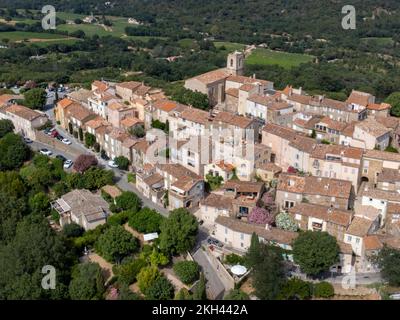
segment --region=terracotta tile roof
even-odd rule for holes
[[[182,190],[184,191],[188,191],[192,189],[201,179],[196,179],[189,176],[183,176],[175,181],[172,185],[172,186]]]
[[[103,187],[102,190],[108,194],[113,198],[115,198],[122,194],[121,190],[118,187],[110,185],[107,185]]]
[[[311,101],[312,97],[311,96],[295,94],[289,95],[287,99],[290,101],[292,101],[305,105],[309,105]]]
[[[91,116],[95,117],[96,115],[92,113],[81,105],[77,103],[72,103],[74,104],[69,105],[66,110],[67,115],[76,119],[80,121],[82,121]]]
[[[130,106],[128,106],[122,103],[118,102],[114,101],[116,102],[112,102],[109,106],[108,104],[108,109],[111,110],[117,111],[118,110],[133,108]]]
[[[251,235],[254,231],[259,237],[261,237],[268,241],[272,241],[281,244],[292,245],[293,240],[297,238],[298,234],[297,232],[292,232],[272,227],[268,229],[259,225],[255,225],[233,218],[218,216],[215,221],[215,223],[224,226],[233,231],[247,234]]]
[[[141,120],[135,117],[126,117],[125,119],[121,120],[121,125],[127,128],[134,126],[138,124],[143,124],[145,123]]]
[[[145,154],[150,145],[149,146],[149,142],[145,140],[141,140],[134,144],[132,148],[144,154]]]
[[[390,214],[400,214],[400,203],[395,203],[389,202],[387,208],[387,213]]]
[[[292,138],[289,144],[290,146],[294,147],[299,150],[311,154],[315,148],[317,144],[316,142],[317,141],[312,138],[301,136],[299,135]]]
[[[353,137],[355,126],[357,122],[358,121],[354,121],[350,123],[344,128],[344,130],[340,133],[343,135],[349,137]]]
[[[249,83],[247,84],[242,84],[244,85],[240,86],[239,91],[244,91],[248,92],[256,88],[257,87],[253,84],[249,84]]]
[[[232,199],[228,197],[226,197],[222,195],[212,193],[207,196],[207,197],[202,199],[201,201],[201,205],[215,208],[229,210],[231,211],[233,207],[232,204]]]
[[[400,170],[396,169],[382,168],[382,170],[377,179],[378,182],[385,182],[394,183],[399,182],[400,184]]]
[[[368,118],[363,121],[355,123],[355,127],[357,127],[371,135],[377,138],[382,136],[390,132],[390,130],[386,128],[386,127],[378,122],[372,118]]]
[[[259,169],[272,172],[275,174],[276,173],[282,172],[282,168],[277,165],[276,164],[271,162],[266,162],[268,163],[264,163],[260,165],[259,165],[257,169]]]
[[[66,109],[65,108],[75,102],[73,102],[73,101],[67,98],[65,98],[57,102],[57,106],[61,107],[62,109]]]
[[[223,160],[222,160],[218,162],[217,161],[216,166],[217,166],[223,170],[229,172],[233,171],[235,168],[236,167],[229,163],[227,163]]]
[[[247,193],[247,192],[259,194],[261,197],[261,193],[264,187],[264,183],[260,182],[237,181],[230,180],[229,180],[221,187],[224,189],[234,189],[237,191],[235,192],[243,193]]]
[[[135,94],[139,96],[143,96],[148,93],[151,89],[151,87],[143,85],[142,85],[136,89]]]
[[[186,108],[190,108],[187,106],[185,106],[178,103],[174,101],[168,100],[158,100],[154,102],[153,103],[152,105],[157,109],[159,109],[166,112],[169,112],[174,110],[180,106],[184,106]]]
[[[108,85],[105,83],[101,81],[95,80],[92,84],[92,86],[95,86],[98,90],[102,91],[106,91],[108,89]]]
[[[2,95],[0,95],[0,106],[6,105],[8,103],[12,100],[17,99],[23,99],[23,96],[16,95],[4,94]]]
[[[216,113],[212,121],[225,123],[227,124],[244,129],[250,126],[254,121],[253,119],[247,118],[243,116],[233,114],[233,113],[223,111],[219,111],[221,112]]]
[[[345,146],[339,145],[332,145],[318,144],[312,153],[312,157],[321,159],[325,159],[327,155],[333,155],[360,160],[361,160],[363,153],[363,149],[359,148]]]
[[[196,174],[179,164],[158,164],[157,167],[160,171],[165,172],[174,177],[177,179],[181,179],[187,176],[193,179],[202,180],[202,178]]]
[[[124,82],[118,83],[117,82],[116,87],[126,88],[124,89],[134,90],[143,84],[140,82],[134,81],[130,81],[128,82]]]
[[[343,122],[333,120],[326,116],[322,118],[317,124],[321,123],[326,125],[328,128],[341,132],[347,127],[347,124]]]
[[[386,236],[387,237],[382,237],[381,240],[383,243],[392,248],[399,249],[400,249],[400,238],[396,237]]]
[[[129,149],[134,146],[137,142],[138,140],[131,137],[126,138],[123,142],[122,145],[122,146]]]
[[[365,218],[372,221],[376,220],[381,212],[381,210],[374,207],[370,205],[361,205],[357,202],[356,201],[354,210],[355,214],[353,215]]]
[[[87,103],[88,99],[91,97],[92,93],[91,91],[83,88],[80,88],[80,89],[67,94],[67,97],[70,98],[70,99],[80,103]]]
[[[365,250],[378,250],[384,247],[383,246],[383,245],[379,238],[375,235],[369,235],[363,238],[363,240]]]
[[[348,244],[341,241],[337,241],[338,246],[339,244],[340,253],[345,254],[351,254],[349,255],[353,254],[353,252],[351,244]]]
[[[85,125],[87,128],[91,128],[96,130],[98,128],[102,126],[110,126],[110,123],[108,122],[103,118],[99,116],[97,116],[97,117],[85,123]]]
[[[400,118],[398,118],[390,116],[386,117],[382,116],[377,116],[376,115],[375,120],[383,125],[387,128],[396,129],[400,124]]]
[[[299,214],[305,216],[317,218],[334,224],[343,226],[347,227],[350,223],[352,216],[352,211],[339,210],[337,209],[324,206],[320,205],[305,203],[299,203],[294,207],[290,208],[289,211],[292,215]]]
[[[364,153],[364,158],[372,158],[380,160],[385,160],[389,161],[400,162],[400,154],[396,153],[383,151],[377,150],[365,150]]]
[[[352,190],[352,185],[350,181],[340,180],[336,179],[319,177],[311,176],[298,176],[293,174],[281,173],[278,180],[277,190],[280,191],[296,193],[303,194],[318,195],[348,199],[350,197]]]
[[[266,96],[257,94],[254,94],[249,96],[248,100],[262,105],[267,106],[272,102],[276,99],[270,96]]]
[[[185,108],[187,109],[183,110],[180,117],[185,120],[204,125],[206,125],[211,121],[208,112],[199,109],[193,108]]]
[[[263,131],[264,131],[290,141],[291,140],[295,137],[302,134],[291,128],[280,126],[272,123],[268,123],[263,127]]]
[[[367,186],[363,186],[365,187],[361,190],[361,195],[367,197],[375,199],[388,200],[386,201],[399,202],[400,204],[400,193],[393,191],[382,190],[374,188],[371,188]]]
[[[152,186],[155,184],[159,183],[163,181],[164,181],[164,179],[160,174],[156,173],[153,174],[143,180],[145,184],[146,184],[151,187]]]
[[[365,218],[355,216],[351,222],[350,225],[347,230],[346,233],[356,236],[360,237],[364,237],[368,235],[369,230],[370,230],[373,223],[373,221]]]
[[[374,97],[371,94],[359,91],[353,90],[352,91],[350,95],[346,101],[347,103],[351,104],[351,103],[366,107],[369,103],[369,100]]]
[[[46,115],[44,114],[31,109],[24,106],[14,104],[6,107],[2,107],[5,112],[11,113],[19,117],[29,121],[33,121],[35,119],[39,117],[46,117]]]
[[[391,105],[386,103],[382,103],[378,104],[374,103],[373,104],[369,104],[367,105],[367,109],[372,110],[379,111],[391,109]]]
[[[226,90],[226,95],[228,95],[238,98],[239,96],[239,90],[235,88],[231,88]]]
[[[247,83],[254,84],[259,83],[265,85],[272,82],[266,80],[256,79],[251,77],[235,75],[232,75],[227,78],[227,81],[235,82],[243,84],[249,84]]]
[[[224,69],[219,69],[208,72],[197,76],[191,79],[195,79],[207,85],[207,84],[211,84],[218,81],[223,80],[229,77],[229,73],[227,70],[223,68]]]

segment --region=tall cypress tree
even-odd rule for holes
[[[260,245],[259,238],[255,232],[253,232],[251,239],[251,243],[247,253],[245,257],[246,259],[246,264],[250,267],[254,267],[261,260],[260,251]]]

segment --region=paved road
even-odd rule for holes
[[[204,275],[207,280],[206,287],[210,299],[222,299],[225,291],[225,288],[222,282],[219,278],[217,273],[214,269],[211,263],[208,259],[206,254],[200,247],[193,255],[194,260],[200,265],[204,273]]]

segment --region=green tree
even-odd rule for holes
[[[291,278],[285,282],[281,289],[278,298],[284,300],[301,300],[308,299],[311,297],[312,293],[312,283],[304,281],[300,279],[296,278]]]
[[[394,92],[388,96],[385,100],[385,103],[387,103],[391,105],[392,107],[390,111],[391,115],[396,117],[400,117],[400,92]]]
[[[14,128],[13,122],[7,119],[1,119],[0,122],[0,139],[4,137],[7,133],[13,132]]]
[[[381,269],[381,273],[383,278],[388,281],[389,285],[396,286],[400,286],[400,272],[399,268],[400,262],[400,250],[396,249],[386,246],[384,246],[379,253],[377,257],[377,263]]]
[[[34,88],[24,93],[24,104],[28,107],[32,109],[36,109],[43,110],[46,103],[46,93],[44,89],[40,88]]]
[[[103,257],[108,261],[113,262],[119,262],[125,257],[133,253],[137,250],[138,246],[137,239],[133,237],[130,233],[120,226],[111,226],[98,239],[95,245],[96,251]]]
[[[84,229],[79,225],[75,223],[70,223],[63,226],[62,232],[66,237],[73,238],[79,237],[83,235],[84,231]]]
[[[260,259],[253,267],[253,286],[255,289],[257,297],[263,300],[272,300],[277,298],[281,288],[284,283],[285,279],[282,254],[280,248],[275,247],[264,244],[260,244]]]
[[[140,258],[141,259],[136,259],[132,261],[129,261],[120,265],[116,265],[113,269],[114,273],[118,276],[118,282],[121,282],[129,285],[135,281],[141,269],[147,266],[147,264],[145,260]]]
[[[223,181],[223,178],[220,176],[215,176],[211,174],[207,174],[206,177],[206,181],[209,183],[211,190],[215,190],[218,189],[221,185]]]
[[[154,300],[168,300],[172,298],[174,293],[174,288],[170,281],[163,276],[160,276],[147,288],[145,292],[146,296],[147,299]]]
[[[126,284],[121,284],[119,288],[119,291],[118,300],[140,300],[140,296],[136,293],[131,291],[128,285]]]
[[[138,138],[140,138],[144,137],[146,133],[143,126],[142,125],[138,125],[136,126],[132,129],[131,134]]]
[[[293,256],[295,263],[299,264],[302,271],[309,275],[315,276],[324,271],[327,271],[333,265],[339,261],[339,247],[334,237],[325,232],[320,232],[306,231],[299,234],[298,238],[293,242]]]
[[[161,250],[169,253],[173,255],[185,252],[192,249],[195,243],[198,229],[198,223],[195,217],[186,210],[187,209],[180,208],[171,211],[169,217],[163,221],[160,227],[161,233],[159,239],[160,240],[159,245]]]
[[[121,195],[117,197],[116,198],[116,204],[120,209],[124,210],[128,210],[133,214],[137,213],[141,208],[142,202],[140,198],[134,193],[129,191],[123,191]]]
[[[144,269],[143,267],[137,276],[138,286],[142,293],[146,294],[147,289],[151,287],[155,281],[156,280],[161,276],[159,272],[157,267],[151,266],[145,268]]]
[[[159,232],[160,230],[160,226],[164,219],[164,217],[160,215],[157,211],[144,207],[138,213],[132,214],[129,220],[129,226],[130,226],[140,232],[144,233]]]
[[[92,134],[88,132],[85,132],[84,137],[86,147],[90,147],[88,148],[93,147],[96,142],[96,137]]]
[[[249,248],[245,256],[246,265],[250,267],[254,267],[255,265],[261,261],[260,248],[260,243],[259,238],[257,234],[253,232],[251,239],[250,247]]]
[[[7,133],[4,137],[0,139],[0,170],[12,170],[18,168],[22,165],[24,161],[28,159],[30,155],[30,150],[28,146],[24,142],[21,137],[13,133]]]
[[[224,298],[224,300],[250,300],[248,294],[239,289],[231,289]]]
[[[191,284],[195,282],[199,277],[199,274],[200,270],[199,266],[196,262],[192,261],[182,261],[178,262],[174,265],[173,270],[183,283],[187,284]]]
[[[129,159],[123,156],[119,156],[114,159],[115,164],[119,166],[117,167],[122,170],[127,170],[129,166],[130,162]]]
[[[334,289],[331,283],[324,281],[320,282],[319,282],[314,285],[314,293],[315,297],[324,298],[329,298],[333,296],[334,296]]]
[[[203,271],[200,275],[200,278],[196,285],[194,289],[193,296],[193,300],[205,300],[207,299],[206,290],[206,281]]]
[[[46,217],[50,214],[50,208],[51,210],[50,204],[50,200],[48,196],[43,192],[39,192],[31,197],[29,200],[29,205],[32,212],[33,213],[40,214]]]
[[[177,293],[174,299],[175,300],[192,300],[192,297],[189,292],[186,288],[181,288]]]
[[[104,284],[104,279],[102,275],[102,271],[100,266],[96,263],[85,263],[81,264],[78,264],[73,271],[72,275],[72,279],[69,286],[69,291],[71,299],[76,300],[99,300],[104,298],[105,289]]]

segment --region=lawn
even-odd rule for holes
[[[227,51],[243,50],[245,49],[245,45],[244,44],[228,42],[223,42],[217,41],[215,42],[214,43],[215,47],[219,48],[223,46],[227,49]]]
[[[246,64],[251,65],[278,65],[284,68],[288,69],[292,67],[295,67],[301,64],[313,61],[314,57],[310,55],[299,54],[282,52],[265,49],[256,49],[246,60]]]
[[[49,39],[47,40],[54,39],[63,39],[63,38],[67,39],[67,37],[63,35],[54,34],[46,33],[26,32],[20,31],[12,31],[10,32],[0,32],[0,40],[3,39],[8,39],[13,42],[18,41],[22,41],[28,39],[45,39],[43,40]]]

